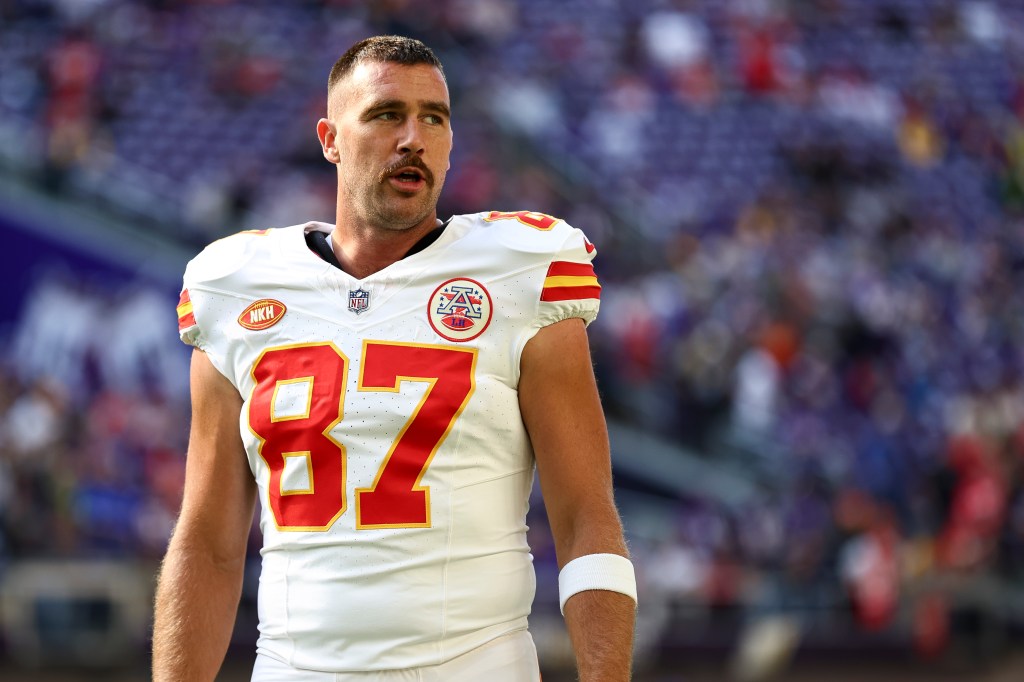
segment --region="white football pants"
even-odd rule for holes
[[[298,669],[262,654],[257,656],[251,682],[498,682],[541,682],[536,648],[528,630],[520,630],[502,636],[461,656],[439,665],[410,669],[369,672],[336,673]]]

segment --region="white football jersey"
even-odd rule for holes
[[[306,246],[305,232],[333,230],[322,222],[238,234],[211,244],[187,266],[178,314],[182,340],[203,350],[245,399],[239,426],[262,502],[263,562],[259,591],[259,652],[301,668],[342,672],[397,669],[440,664],[504,634],[525,627],[536,587],[525,522],[535,463],[516,399],[521,351],[539,328],[573,316],[591,322],[598,312],[600,287],[591,264],[595,249],[579,230],[545,214],[522,211],[455,216],[435,243],[360,281],[323,261]]]

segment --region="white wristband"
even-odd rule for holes
[[[559,574],[559,586],[560,610],[564,616],[564,605],[570,597],[580,592],[590,590],[606,590],[624,594],[637,601],[636,583],[634,569],[630,560],[617,554],[588,554],[572,560],[563,567]]]

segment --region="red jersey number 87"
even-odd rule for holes
[[[250,429],[260,440],[259,453],[271,473],[268,489],[269,506],[279,531],[325,531],[346,512],[346,448],[330,434],[343,419],[349,359],[331,342],[279,346],[262,352],[250,371],[256,384],[249,402],[248,419]],[[433,457],[463,411],[475,387],[476,350],[432,345],[364,340],[357,391],[399,392],[404,381],[429,383],[427,391],[385,454],[371,486],[355,490],[356,527],[360,529],[430,527],[430,488],[419,484]],[[292,384],[298,385],[287,390],[305,392],[305,410],[278,414],[280,388]],[[285,488],[286,469],[293,485]],[[302,480],[302,487],[294,488],[294,480]]]

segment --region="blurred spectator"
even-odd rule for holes
[[[699,16],[679,11],[661,11],[648,14],[643,20],[642,31],[646,52],[654,64],[669,71],[682,70],[692,67],[706,59],[710,44],[707,27]]]
[[[869,630],[880,630],[889,624],[895,616],[899,601],[901,573],[898,536],[892,521],[881,508],[871,507],[867,514],[866,525],[859,533],[848,540],[841,550],[840,563],[840,572],[850,595],[855,614],[862,627]]]
[[[899,127],[899,146],[908,162],[917,166],[928,167],[934,165],[941,157],[944,152],[944,145],[941,134],[928,115],[917,102],[911,100],[906,105],[903,119]]]
[[[897,97],[890,89],[871,82],[856,69],[845,69],[837,72],[823,74],[819,79],[817,87],[817,95],[821,105],[828,115],[884,130],[892,130],[900,115],[900,107]]]
[[[53,380],[37,382],[31,390],[18,397],[6,411],[2,431],[5,441],[11,449],[14,456],[22,460],[39,455],[53,448],[61,439],[65,411],[64,407],[66,399],[63,395],[63,387]]]

